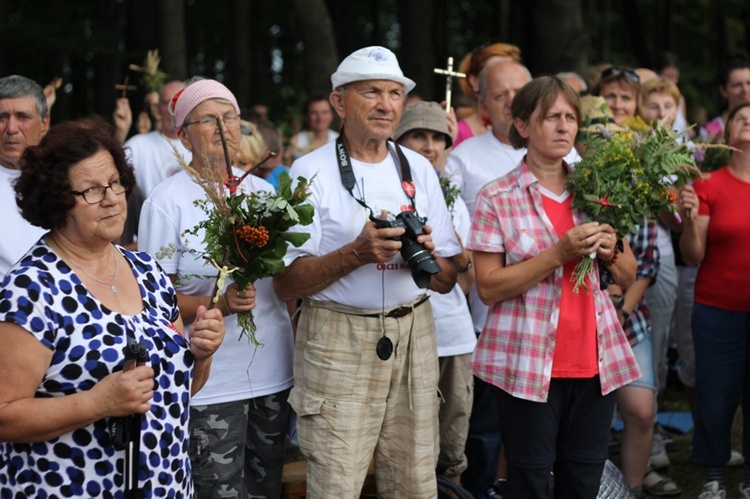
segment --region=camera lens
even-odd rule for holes
[[[429,285],[431,275],[439,273],[441,269],[436,261],[425,247],[414,239],[406,237],[401,237],[402,247],[400,252],[402,257],[411,270],[412,277],[419,288],[426,289]]]

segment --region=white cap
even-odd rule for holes
[[[416,86],[415,82],[404,76],[394,53],[382,46],[373,46],[360,49],[352,53],[342,61],[337,70],[331,77],[333,89],[352,82],[367,80],[388,80],[400,83],[404,86],[404,92],[408,93]]]

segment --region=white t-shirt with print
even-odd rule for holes
[[[299,248],[290,247],[284,260],[287,266],[300,257],[326,255],[355,240],[368,220],[368,213],[343,186],[336,158],[335,141],[329,143],[299,159],[292,165],[291,174],[293,180],[300,176],[309,179],[314,176],[309,200],[315,208],[313,223],[308,226],[298,226],[292,230],[311,233],[311,238]],[[362,266],[310,297],[315,300],[335,302],[349,306],[369,309],[392,308],[414,301],[426,291],[417,287],[401,255],[397,254],[394,259],[386,263],[375,263]],[[438,255],[449,257],[461,252],[452,227],[450,217],[433,167],[424,157],[406,148],[402,148],[411,168],[411,173],[416,189],[416,207],[419,215],[428,218],[427,224],[433,228],[432,236]],[[364,199],[377,215],[383,209],[395,215],[409,208],[409,200],[401,187],[401,180],[391,153],[382,162],[375,164],[352,160],[352,167],[356,183],[352,194]]]

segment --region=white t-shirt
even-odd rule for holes
[[[284,259],[287,266],[297,258],[308,256],[322,256],[334,251],[356,239],[368,220],[368,213],[343,186],[336,159],[335,142],[330,142],[296,161],[291,168],[291,178],[303,177],[309,180],[315,175],[311,188],[310,202],[315,208],[313,223],[308,226],[298,226],[291,230],[311,233],[311,238],[299,248],[290,247]],[[358,268],[311,297],[315,300],[335,302],[349,306],[370,309],[393,308],[415,300],[426,291],[417,287],[401,255],[397,254],[394,259],[386,263],[368,264]],[[457,254],[461,251],[452,228],[449,214],[433,167],[424,157],[406,148],[402,148],[411,168],[412,177],[416,188],[416,207],[419,215],[428,218],[427,224],[433,228],[432,237],[439,255],[449,257]],[[381,163],[372,164],[351,160],[356,183],[352,194],[363,198],[378,216],[383,209],[395,215],[408,208],[409,200],[401,188],[401,180],[391,153]]]
[[[174,153],[173,144],[189,165],[193,155],[183,145],[179,139],[171,139],[165,136],[158,131],[152,131],[147,133],[135,135],[125,142],[126,153],[132,162],[135,171],[136,181],[143,194],[144,198],[148,197],[156,186],[167,178],[182,170]]]
[[[518,166],[526,153],[526,148],[515,149],[511,146],[503,143],[491,132],[467,139],[451,152],[447,161],[444,174],[450,181],[461,189],[461,195],[467,206],[472,217],[473,215],[476,197],[486,184],[505,175]],[[475,329],[479,332],[483,329],[489,308],[481,301],[475,288],[469,293],[469,302]],[[580,157],[575,149],[571,149],[570,153],[564,158],[570,164],[580,161]]]
[[[0,165],[0,213],[3,218],[3,229],[4,235],[0,237],[0,281],[16,261],[23,257],[30,248],[35,243],[47,232],[43,229],[32,225],[23,218],[16,203],[15,192],[12,184],[20,175],[20,170],[6,168]]]
[[[263,345],[256,350],[245,337],[241,337],[236,315],[225,316],[226,335],[222,345],[214,355],[210,375],[206,384],[191,400],[191,404],[201,406],[243,400],[276,393],[292,386],[293,337],[290,320],[285,305],[275,295],[270,277],[256,282],[257,304],[253,311],[257,328],[256,338]],[[183,235],[185,230],[192,228],[205,218],[205,213],[192,202],[205,197],[204,191],[182,170],[161,183],[144,203],[139,228],[139,249],[154,255],[171,242],[181,250],[202,248],[203,231],[198,237]],[[168,275],[178,275],[177,291],[188,295],[207,296],[213,292],[217,270],[198,255],[175,252],[172,257],[157,259]],[[274,189],[265,180],[249,175],[243,183],[243,188],[253,191]],[[208,275],[208,278],[186,277],[193,274]],[[241,175],[242,171],[236,170],[236,174]]]
[[[295,137],[294,144],[297,149],[302,149],[308,147],[310,143],[307,130],[304,130],[297,133]],[[335,140],[339,135],[339,133],[333,130],[328,130],[328,135],[327,142]],[[294,154],[294,160],[299,159],[309,152],[300,152]]]
[[[450,293],[445,294],[433,293],[430,299],[432,306],[435,326],[438,356],[442,357],[466,354],[473,352],[477,342],[477,338],[474,329],[466,298],[460,286],[456,284]],[[468,240],[471,224],[471,219],[467,208],[460,196],[456,200],[452,210],[454,227],[463,242]]]

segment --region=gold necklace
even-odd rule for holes
[[[87,276],[95,281],[109,286],[110,289],[113,294],[117,294],[119,289],[113,284],[117,274],[118,266],[117,260],[115,254],[114,246],[112,246],[112,256],[115,267],[114,273],[112,279],[108,282],[99,279],[95,277],[90,274],[82,267],[76,262],[72,258],[57,240],[55,236],[52,237],[58,247],[62,252],[71,262],[75,267],[79,269]]]

